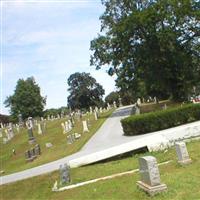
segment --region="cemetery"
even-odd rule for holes
[[[9,132],[6,126],[3,125],[4,128],[1,128],[1,137],[0,143],[2,147],[0,150],[0,155],[5,155],[0,158],[2,163],[0,171],[4,172],[0,175],[4,175],[30,168],[52,161],[56,160],[65,156],[70,155],[80,150],[80,149],[89,139],[96,131],[100,127],[107,117],[111,114],[113,110],[109,110],[100,114],[98,120],[95,120],[94,114],[87,114],[80,120],[79,118],[75,118],[75,123],[71,130],[67,125],[63,130],[61,124],[69,123],[68,122],[69,117],[64,117],[60,119],[48,120],[41,121],[37,119],[37,124],[34,125],[33,129],[29,127],[20,127],[19,133],[13,124],[13,129]],[[40,147],[41,156],[38,156],[33,159],[30,154],[35,152],[31,150],[33,150],[37,143]],[[85,123],[84,119],[89,122],[88,126],[89,132],[85,132],[83,122]],[[43,124],[47,124],[45,130],[40,128]],[[15,148],[15,155],[13,155],[12,149]],[[25,162],[29,160],[33,162]]]
[[[78,161],[87,164],[86,160],[93,158],[83,156],[83,162],[81,157],[74,160],[72,155],[72,160],[67,163],[63,161],[56,171],[51,170],[48,174],[38,176],[0,186],[0,190],[4,190],[5,199],[13,197],[7,196],[9,188],[19,188],[15,190],[19,191],[24,184],[32,184],[42,181],[48,191],[48,196],[47,191],[38,194],[40,185],[35,187],[35,194],[34,198],[40,198],[44,195],[50,198],[56,198],[61,199],[66,195],[68,199],[85,198],[100,197],[103,193],[107,199],[113,193],[108,192],[108,188],[116,194],[116,198],[125,198],[123,191],[129,186],[131,191],[125,191],[130,199],[133,191],[135,195],[133,199],[141,198],[148,199],[148,196],[155,196],[154,199],[169,199],[169,196],[174,194],[172,187],[176,187],[176,192],[177,198],[182,198],[182,188],[177,182],[177,175],[179,181],[192,181],[192,183],[197,184],[199,179],[197,174],[199,173],[198,165],[200,164],[198,159],[199,155],[198,148],[200,144],[198,140],[200,129],[195,129],[197,132],[186,133],[185,137],[180,140],[182,129],[177,139],[172,139],[171,144],[164,145],[164,143],[152,144],[148,147],[149,152],[145,153],[135,153],[133,146],[139,149],[140,147],[134,141],[130,142],[130,136],[128,136],[129,143],[124,143],[123,151],[118,146],[110,148],[106,154],[102,154],[102,158],[97,152],[96,156],[100,158],[92,161],[93,165],[78,168],[83,164],[76,164]],[[21,133],[16,131],[16,135],[13,136],[13,141],[23,134],[25,141],[30,148],[25,150],[24,155],[21,159],[15,157],[20,156],[17,145],[11,148],[9,154],[12,160],[8,159],[7,166],[12,165],[9,171],[2,174],[3,175],[15,172],[14,166],[20,163],[21,169],[18,166],[17,171],[19,171],[39,165],[43,164],[42,158],[46,151],[50,151],[51,157],[47,162],[52,160],[56,160],[54,156],[59,150],[54,147],[57,145],[49,127],[55,131],[59,130],[59,133],[55,133],[56,135],[65,136],[65,144],[62,148],[68,149],[65,155],[60,154],[59,156],[64,156],[72,154],[80,150],[81,146],[77,147],[70,151],[68,147],[72,148],[74,144],[92,131],[92,126],[97,126],[96,129],[104,122],[107,117],[113,118],[118,112],[134,107],[134,105],[127,107],[120,107],[111,115],[115,106],[113,105],[113,109],[98,114],[97,121],[95,115],[97,109],[92,113],[85,114],[80,121],[80,117],[74,119],[74,125],[69,127],[70,122],[65,119],[44,120],[46,124],[46,129],[45,134],[42,134],[40,128],[33,129],[33,133],[30,134],[30,127],[23,128]],[[130,152],[127,158],[107,161],[95,164],[96,161],[115,156],[129,151],[133,150],[130,157]],[[151,141],[159,135],[156,131],[154,135],[150,134],[147,138],[152,137]],[[193,189],[195,192],[194,197],[200,195],[198,190],[194,185]],[[185,173],[189,173],[186,179],[180,175]],[[40,139],[38,139],[43,136],[47,136],[45,142]],[[139,109],[148,106],[145,104],[140,104]],[[34,137],[36,141],[29,143],[30,138]],[[25,193],[25,197],[29,198],[28,189]],[[192,168],[193,175],[186,171]],[[22,198],[21,193],[17,192],[17,197]],[[169,135],[169,129],[160,132],[165,132]],[[97,125],[95,124],[100,121],[102,116],[103,121]],[[89,143],[82,149],[86,151]],[[12,140],[8,143],[2,145],[11,145]],[[83,196],[82,190],[88,191]],[[139,114],[134,117],[142,116],[144,114]],[[168,106],[167,110],[173,109]],[[14,147],[15,153],[11,152]],[[187,187],[184,191],[189,192]],[[131,182],[133,185],[126,185]],[[191,177],[196,175],[196,179]],[[4,135],[3,129],[0,130]],[[116,189],[121,191],[114,192]],[[114,183],[115,187],[111,187]],[[122,185],[119,183],[123,181]],[[49,148],[46,147],[50,144]],[[183,108],[180,105],[178,107]],[[160,137],[158,140],[161,141]]]
[[[1,0],[1,70],[0,91],[1,97],[0,116],[0,200],[61,200],[66,199],[73,200],[120,199],[143,200],[200,200],[200,59],[199,10],[200,2],[196,0],[76,0],[31,1],[20,0]]]

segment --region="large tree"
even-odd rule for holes
[[[200,4],[198,0],[108,0],[101,1],[105,6],[105,11],[100,18],[101,22],[101,33],[98,37],[91,41],[91,49],[93,53],[91,57],[91,65],[95,65],[97,69],[105,65],[111,66],[108,71],[110,75],[117,73],[117,85],[124,91],[128,91],[137,96],[145,95],[170,96],[175,100],[181,101],[186,99],[193,87],[199,85],[200,81],[200,53],[199,49],[200,43]]]
[[[4,103],[5,103],[6,107],[10,107],[11,114],[14,119],[17,119],[19,114],[21,113],[23,119],[24,119],[31,116],[32,117],[42,116],[44,107],[46,102],[46,98],[42,97],[40,93],[40,88],[36,83],[33,77],[30,77],[25,80],[20,78],[17,82],[17,84],[13,95],[8,97]]]
[[[103,104],[102,98],[105,92],[102,86],[98,83],[96,81],[93,77],[91,77],[89,73],[78,73],[78,72],[73,74],[68,78],[68,82],[69,88],[68,90],[70,94],[68,97],[68,103],[70,108],[73,109],[89,108],[91,106],[99,106]]]

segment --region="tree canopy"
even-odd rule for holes
[[[136,97],[148,95],[155,96],[169,96],[175,100],[179,101],[186,100],[188,96],[191,92],[193,87],[199,85],[200,81],[200,3],[196,0],[106,0],[101,1],[105,7],[105,11],[100,18],[101,22],[101,34],[91,41],[90,49],[92,50],[91,61],[91,65],[95,65],[97,70],[106,65],[110,67],[108,71],[109,75],[117,74],[117,86],[124,91],[129,91],[132,95]]]
[[[17,82],[17,84],[13,95],[8,97],[4,103],[6,107],[10,107],[11,114],[14,119],[17,119],[19,114],[21,113],[23,119],[24,119],[31,116],[32,117],[42,116],[44,107],[46,103],[46,98],[42,97],[40,93],[40,88],[36,83],[33,77],[30,77],[25,80],[20,78]]]
[[[69,77],[67,83],[68,81],[69,88],[68,90],[70,94],[68,97],[68,104],[71,109],[80,109],[84,108],[87,109],[91,106],[99,106],[103,104],[102,98],[105,92],[102,86],[98,83],[96,81],[89,73],[82,72],[84,73],[78,73],[78,72],[73,74]]]

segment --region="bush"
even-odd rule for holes
[[[173,127],[187,123],[189,123],[195,121],[200,120],[200,104],[188,104],[190,105],[185,105],[181,107],[168,109],[166,110],[159,111],[138,115],[134,115],[121,120],[121,121],[125,135],[138,135],[147,133],[161,130]]]

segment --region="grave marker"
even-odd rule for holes
[[[68,183],[70,183],[71,179],[70,178],[70,169],[69,165],[65,164],[63,165],[65,166],[60,165],[60,181],[61,185]]]
[[[141,179],[141,181],[138,181],[137,184],[139,187],[150,195],[152,196],[163,191],[165,191],[167,190],[167,186],[166,185],[161,183],[160,180],[160,176],[158,167],[157,162],[155,157],[151,156],[146,156],[144,157],[140,157],[139,160],[139,164]]]
[[[182,165],[190,164],[192,162],[189,156],[186,145],[184,142],[176,142],[175,145],[176,151],[178,158],[178,163],[180,163]]]
[[[83,125],[83,134],[85,132],[89,132],[88,126],[87,125],[87,121],[82,121]]]

